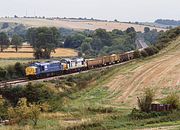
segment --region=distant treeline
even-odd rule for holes
[[[154,22],[156,23],[165,25],[176,26],[180,26],[180,20],[176,21],[176,20],[162,19],[159,19]]]
[[[30,43],[34,50],[34,57],[37,59],[46,59],[51,58],[51,52],[55,52],[55,49],[60,47],[69,48],[75,49],[79,51],[79,56],[83,56],[86,58],[90,58],[99,56],[125,52],[137,49],[136,40],[139,38],[144,41],[150,46],[156,44],[158,39],[160,35],[164,33],[163,31],[158,32],[156,29],[150,30],[150,27],[145,27],[143,32],[138,32],[132,27],[128,28],[124,31],[116,29],[111,31],[107,31],[104,29],[89,30],[79,31],[71,29],[59,28],[52,27],[50,28],[46,27],[32,28],[28,28],[21,24],[2,23],[0,26],[0,51],[3,52],[3,50],[9,47],[9,45],[13,45],[17,52],[20,47],[21,47],[22,43],[26,41]]]

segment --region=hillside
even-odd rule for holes
[[[52,27],[52,26],[60,28],[68,28],[76,30],[86,30],[84,29],[94,30],[100,28],[106,29],[108,31],[112,31],[114,29],[126,30],[129,27],[134,27],[136,31],[144,31],[144,27],[146,27],[147,26],[134,24],[129,23],[111,22],[98,21],[82,20],[63,19],[57,20],[39,19],[25,18],[0,18],[0,23],[3,22],[23,24],[26,26],[31,27],[39,27],[43,26]],[[152,29],[157,29],[158,31],[162,30],[166,30],[165,29],[153,27],[149,27]]]
[[[124,106],[130,107],[135,106],[136,103],[137,105],[137,96],[141,93],[144,88],[149,87],[153,88],[156,90],[157,98],[160,98],[167,95],[169,93],[175,91],[179,93],[180,91],[180,78],[179,80],[180,74],[180,37],[175,41],[173,41],[171,45],[165,50],[162,51],[160,55],[144,60],[135,61],[119,69],[119,70],[116,74],[111,77],[112,80],[107,83],[106,82],[103,86],[107,87],[108,89],[111,93],[108,97],[113,97],[115,103],[120,104]]]
[[[145,87],[150,87],[156,89],[156,101],[172,92],[176,92],[179,96],[180,92],[180,83],[179,79],[180,75],[180,36],[170,44],[166,49],[162,50],[159,54],[152,57],[132,61],[132,62],[104,69],[98,69],[90,71],[87,73],[81,73],[77,75],[73,75],[63,78],[55,79],[39,84],[30,84],[26,86],[15,88],[17,87],[0,89],[0,93],[4,94],[6,98],[13,102],[17,101],[22,95],[31,101],[42,102],[47,101],[51,107],[49,112],[43,113],[40,115],[38,123],[36,127],[32,127],[32,122],[29,121],[27,126],[20,126],[16,125],[0,127],[0,130],[21,129],[35,129],[41,130],[45,129],[52,130],[61,129],[70,130],[75,129],[82,130],[86,129],[93,130],[104,130],[135,129],[156,127],[158,129],[172,129],[176,128],[179,129],[180,119],[179,111],[166,115],[162,115],[149,118],[146,117],[135,119],[129,115],[134,107],[137,107],[137,98]],[[16,94],[12,92],[17,91]]]

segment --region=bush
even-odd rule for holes
[[[168,104],[172,105],[173,109],[180,109],[180,99],[178,95],[174,93],[172,93],[166,97],[163,101],[164,104]]]
[[[36,103],[42,102],[43,103],[52,98],[56,96],[55,95],[54,92],[49,89],[46,85],[42,84],[32,84],[30,83],[24,87],[19,87],[19,86],[11,88],[1,88],[0,90],[0,94],[8,100],[10,101],[13,106],[15,106],[17,103],[19,99],[24,97],[26,98],[28,102],[33,103],[35,102]]]
[[[6,78],[7,74],[7,70],[4,69],[0,67],[0,80],[2,80]]]
[[[3,99],[2,95],[0,95],[0,121],[2,119],[4,119],[2,120],[7,119],[7,110],[8,104],[4,98]]]
[[[158,52],[154,47],[150,47],[143,49],[147,52],[148,56],[151,56]]]
[[[151,106],[152,103],[154,98],[155,94],[154,90],[149,88],[146,88],[143,95],[141,95],[143,96],[139,98],[138,96],[138,105],[142,113],[143,112],[150,112]]]
[[[26,98],[23,98],[19,99],[17,106],[13,108],[13,107],[8,108],[8,115],[11,121],[15,122],[16,123],[21,123],[25,124],[29,121],[27,120],[31,120],[33,122],[34,126],[37,125],[37,121],[38,121],[41,110],[41,105],[32,104],[28,104],[28,103]]]
[[[15,63],[14,67],[16,75],[20,77],[24,76],[25,74],[24,69],[25,71],[25,67],[20,63],[18,62],[16,63]]]
[[[140,52],[142,57],[147,57],[148,55],[148,53],[144,50],[143,50]]]
[[[37,102],[35,103],[40,102],[45,102],[49,99],[54,97],[55,96],[53,92],[49,89],[48,89],[46,85],[42,84],[38,83],[40,84],[33,84],[29,83],[28,86],[27,84],[24,90],[24,97],[26,97],[29,103],[30,101],[30,103]]]
[[[112,113],[114,111],[112,107],[100,107],[96,108],[88,107],[87,110],[91,112],[100,113]]]
[[[25,65],[22,64],[18,62],[16,63],[14,64],[16,65],[9,65],[4,68],[0,68],[0,80],[11,79],[13,79],[23,77],[25,76]]]
[[[7,77],[10,79],[15,77],[15,70],[13,65],[9,65],[5,68],[7,71]]]
[[[139,50],[135,50],[133,56],[134,54],[134,58],[140,58],[141,56],[141,54]]]
[[[162,116],[166,116],[172,112],[152,112],[146,113],[148,112],[142,112],[136,109],[133,109],[130,115],[129,115],[132,119],[139,120],[151,118],[156,118]]]

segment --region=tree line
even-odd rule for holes
[[[13,35],[11,41],[10,39],[6,33],[5,32],[1,32],[0,35],[0,46],[1,50],[0,51],[3,52],[4,50],[5,49],[9,47],[11,45],[13,45],[13,49],[14,47],[17,53],[18,50],[21,46],[23,42],[23,38],[20,36],[16,34]]]
[[[78,31],[62,29],[58,29],[54,27],[40,27],[38,28],[29,28],[26,32],[25,37],[22,38],[20,35],[16,34],[12,36],[11,40],[8,39],[10,39],[6,33],[2,32],[0,34],[0,43],[1,53],[5,49],[9,47],[9,45],[13,45],[17,52],[18,50],[21,46],[23,41],[26,41],[30,43],[34,50],[34,57],[37,59],[42,59],[40,58],[48,59],[51,57],[51,53],[56,51],[54,50],[59,47],[70,48],[75,49],[79,51],[80,56],[89,57],[94,57],[103,55],[107,55],[117,53],[122,53],[128,51],[134,50],[136,49],[136,45],[135,40],[136,42],[137,37],[142,37],[147,44],[151,46],[156,44],[160,38],[165,32],[161,31],[159,33],[156,29],[150,30],[150,28],[145,26],[143,34],[142,32],[136,32],[134,28],[132,27],[128,28],[124,31],[116,29],[115,29],[111,31],[107,31],[104,29],[97,29],[93,31],[89,30],[82,31]]]

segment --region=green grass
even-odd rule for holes
[[[29,59],[0,59],[0,67],[4,67],[8,65],[13,65],[17,62],[23,63],[27,63],[32,61],[36,61],[37,60]]]
[[[13,65],[17,62],[23,63],[36,62],[40,62],[49,61],[47,60],[42,59],[40,60],[36,60],[32,58],[22,59],[17,59],[19,58],[15,59],[1,59],[0,57],[0,67],[4,67],[8,65]],[[55,59],[50,59],[53,60],[57,60],[57,58],[53,58]]]
[[[72,115],[67,117],[55,118],[46,118],[41,117],[37,126],[33,129],[41,130],[45,129],[50,130],[57,130],[62,128],[65,126],[60,122],[66,119],[90,119],[90,122],[86,124],[76,124],[79,129],[83,127],[90,130],[95,130],[108,129],[106,130],[115,129],[124,129],[126,130],[138,128],[147,128],[165,126],[177,126],[177,129],[180,128],[178,125],[180,125],[180,118],[178,117],[178,113],[168,116],[160,116],[155,118],[143,119],[139,120],[131,119],[128,115],[131,111],[132,108],[125,108],[124,106],[112,103],[112,100],[121,92],[117,92],[110,96],[111,92],[108,89],[104,84],[108,83],[110,81],[116,76],[120,74],[124,75],[124,74],[128,75],[132,74],[134,69],[135,69],[141,65],[150,62],[154,58],[158,57],[159,55],[154,56],[143,59],[139,59],[131,62],[127,64],[113,67],[102,72],[102,71],[98,70],[94,70],[88,73],[77,75],[79,76],[71,76],[71,79],[77,79],[74,81],[67,81],[67,79],[58,81],[61,83],[66,83],[73,86],[69,86],[72,91],[71,92],[67,91],[67,93],[61,97],[55,98],[50,102],[55,105],[53,106],[58,108],[55,110],[62,112]],[[80,82],[87,80],[91,80],[93,81],[82,85],[85,85],[80,87],[76,85]],[[170,90],[168,88],[163,90],[162,94],[167,94]],[[10,127],[9,126],[5,127],[0,127],[0,130],[5,130],[3,129]],[[78,128],[73,125],[69,125],[69,126],[73,128]],[[95,80],[91,79],[91,76],[95,76]],[[179,94],[179,86],[177,86],[177,91]],[[98,124],[93,124],[96,122],[101,122]],[[105,113],[106,110],[111,112]],[[22,128],[17,128],[18,130]],[[6,129],[9,130],[11,129]]]

